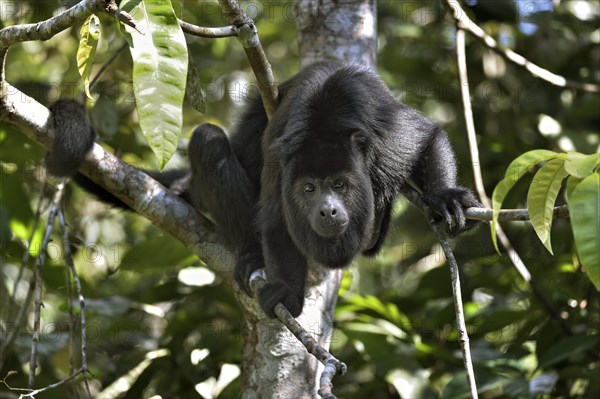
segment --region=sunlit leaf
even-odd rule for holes
[[[572,152],[567,154],[567,158],[565,164],[565,168],[569,174],[578,178],[584,178],[593,172],[593,170],[599,166],[600,162],[600,154],[595,154],[585,155],[580,153]]]
[[[496,233],[496,227],[498,216],[501,206],[509,191],[524,174],[532,169],[533,167],[542,162],[553,158],[560,155],[555,152],[541,149],[527,152],[523,154],[511,162],[507,169],[505,176],[497,185],[494,190],[492,197],[493,214],[492,221],[490,225],[493,244],[498,252]]]
[[[600,173],[594,173],[581,181],[573,191],[569,199],[568,206],[571,219],[571,225],[579,258],[586,272],[596,289],[600,290],[600,181]]]
[[[161,169],[176,150],[182,128],[182,108],[187,77],[188,57],[186,41],[175,14],[170,0],[126,0],[120,7],[129,12],[138,22],[137,27],[142,34],[127,25],[126,29],[131,37],[133,45],[130,49],[134,64],[133,69],[133,84],[138,114],[142,131],[159,162]]]
[[[564,167],[565,161],[562,159],[552,159],[544,164],[535,175],[529,189],[527,199],[527,207],[530,217],[531,224],[539,238],[549,252],[553,254],[551,243],[551,236],[550,231],[552,224],[554,204],[558,195],[563,180],[568,174]]]
[[[85,21],[80,30],[80,40],[77,55],[77,64],[79,72],[83,79],[85,92],[88,97],[92,99],[89,89],[90,77],[97,49],[100,32],[100,23],[99,19],[96,15],[92,14]]]

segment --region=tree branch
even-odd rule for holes
[[[228,282],[232,282],[230,274],[234,263],[234,254],[225,248],[220,238],[213,233],[211,223],[203,217],[189,204],[172,193],[142,171],[130,166],[104,150],[100,145],[96,144],[88,154],[82,167],[81,172],[112,193],[138,213],[179,240],[200,258],[212,266],[215,271]],[[49,127],[50,113],[48,109],[3,80],[0,84],[0,119],[13,124],[29,138],[49,150],[52,146],[54,133]]]
[[[499,221],[525,221],[530,220],[529,214],[527,209],[501,209],[498,218]],[[486,221],[491,221],[493,212],[492,209],[486,208],[478,208],[472,207],[465,210],[465,215],[468,219]],[[553,214],[554,218],[569,218],[569,213],[568,206],[565,205],[554,207]]]
[[[238,36],[240,30],[237,26],[233,25],[222,27],[202,27],[191,24],[180,19],[179,22],[180,26],[184,32],[195,36],[207,38],[222,38],[229,37]]]
[[[278,89],[274,79],[271,67],[260,42],[256,26],[253,20],[242,12],[236,0],[219,0],[222,11],[230,25],[238,26],[239,31],[238,38],[242,45],[255,75],[257,79],[258,86],[267,116],[270,118],[276,107],[276,102],[278,95]]]
[[[116,4],[114,0],[110,0],[106,6],[105,11],[114,18],[118,20],[124,24],[129,26],[141,34],[144,34],[137,29],[137,25],[138,21],[137,21],[128,13],[119,8]]]
[[[458,266],[452,250],[448,242],[444,236],[438,224],[429,222],[438,239],[444,251],[445,256],[450,268],[451,280],[455,310],[456,321],[460,344],[463,356],[463,361],[468,383],[470,397],[474,399],[478,398],[477,388],[471,355],[469,342],[462,301],[462,296]]]
[[[600,86],[590,83],[583,83],[566,79],[565,77],[561,76],[547,70],[528,60],[524,57],[510,49],[504,47],[497,43],[497,41],[469,18],[466,12],[457,0],[445,0],[446,6],[450,9],[459,29],[468,31],[481,41],[488,47],[499,54],[506,59],[514,64],[524,68],[534,76],[559,87],[567,87],[593,93],[600,93]]]
[[[463,356],[463,360],[468,382],[469,390],[471,399],[478,399],[477,390],[472,362],[468,335],[464,315],[458,266],[451,248],[440,227],[436,222],[429,220],[429,222],[444,251],[450,269],[457,328],[459,335],[459,340]],[[409,186],[401,194],[411,201],[427,218],[427,212],[425,211],[428,207],[423,201],[420,194],[413,188]]]
[[[477,145],[476,134],[472,110],[466,59],[465,32],[460,26],[460,21],[457,21],[456,43],[457,59],[462,100],[471,158],[471,163],[476,186],[480,200],[485,207],[491,208],[491,202],[485,191],[480,164],[479,153]],[[551,318],[555,320],[566,335],[571,335],[570,330],[563,320],[546,299],[533,280],[530,272],[525,264],[510,242],[507,236],[499,224],[496,224],[496,230],[497,236],[501,244],[507,251],[509,259],[517,271],[521,276],[530,286],[534,295],[542,305]],[[511,215],[519,220],[528,220],[528,212],[521,212]],[[563,218],[565,215],[564,210],[558,211],[555,207],[554,214],[560,214]],[[504,217],[511,212],[501,211]],[[451,1],[447,0],[449,6]],[[487,209],[486,213],[492,210]],[[527,214],[527,219],[523,216]],[[516,218],[522,216],[523,218]]]
[[[34,273],[35,278],[34,282],[35,290],[35,304],[34,327],[32,337],[31,353],[30,358],[29,388],[33,390],[35,383],[35,379],[37,364],[37,359],[38,347],[40,339],[42,296],[42,282],[41,273],[45,260],[47,246],[50,240],[50,236],[53,230],[54,221],[59,209],[65,184],[65,179],[61,178],[57,186],[55,194],[51,203],[51,207],[41,247],[42,249],[36,261]]]
[[[337,375],[345,375],[347,371],[347,365],[339,360],[321,346],[317,342],[308,331],[303,328],[282,303],[278,303],[274,308],[274,312],[278,319],[298,340],[306,349],[306,350],[321,362],[325,367],[320,379],[320,384],[319,395],[324,399],[336,399],[336,397],[332,392],[333,385],[331,380]],[[254,272],[250,279],[250,284],[255,295],[267,282],[262,275],[262,270]]]
[[[0,30],[0,49],[5,49],[16,43],[25,41],[38,40],[48,40],[56,34],[72,26],[75,22],[83,20],[95,12],[100,11],[106,8],[110,2],[107,0],[83,0],[72,7],[57,15],[44,21],[36,23],[16,25],[10,26]]]

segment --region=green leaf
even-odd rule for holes
[[[529,189],[527,199],[527,207],[532,225],[539,238],[549,252],[553,254],[551,243],[551,239],[550,230],[552,225],[553,213],[553,207],[561,187],[563,179],[568,176],[568,172],[564,169],[565,159],[552,159],[544,164],[535,175]]]
[[[579,153],[573,152],[567,153],[567,159],[565,163],[565,168],[569,174],[578,178],[584,178],[591,174],[596,167],[600,164],[600,154],[594,154],[586,155]]]
[[[79,47],[77,53],[77,64],[79,72],[83,79],[85,92],[89,99],[93,99],[89,90],[89,80],[97,49],[100,32],[100,23],[99,19],[96,15],[92,14],[85,21],[80,30],[80,37]]]
[[[583,179],[582,178],[578,178],[572,175],[567,178],[566,190],[567,194],[567,199],[570,199],[571,196],[573,191],[577,186]]]
[[[579,258],[588,276],[598,291],[600,288],[600,181],[600,173],[596,172],[582,180],[576,187],[569,198],[568,204],[574,238]]]
[[[130,33],[133,45],[130,49],[134,64],[133,69],[133,87],[141,130],[158,159],[161,169],[176,151],[182,127],[182,108],[187,77],[188,57],[186,42],[172,7],[171,0],[128,0],[123,2],[121,8],[129,12],[138,22],[137,26],[141,34],[127,25],[126,30]]]
[[[494,190],[492,197],[493,217],[490,226],[491,230],[492,240],[497,252],[499,252],[496,235],[496,228],[498,216],[503,201],[510,190],[523,175],[539,163],[559,156],[556,152],[540,149],[542,150],[532,150],[521,155],[510,163],[506,171],[505,176],[497,185]]]
[[[540,369],[544,369],[558,362],[567,358],[576,353],[584,351],[593,347],[600,340],[600,335],[596,334],[597,335],[579,335],[565,338],[549,347],[547,351],[539,355],[538,368]]]

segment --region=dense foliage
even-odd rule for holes
[[[93,388],[108,397],[139,398],[238,397],[241,339],[240,312],[231,291],[180,244],[138,216],[107,208],[73,187],[66,210],[88,313],[88,360],[94,374]],[[485,226],[454,241],[462,274],[463,294],[478,386],[482,397],[598,397],[600,393],[600,297],[578,262],[569,220],[555,220],[551,231],[554,256],[548,252],[529,223],[514,222],[502,224],[531,274],[536,288],[557,317],[553,318],[505,255],[498,255]],[[348,376],[336,379],[335,390],[341,398],[465,397],[467,390],[455,325],[449,275],[441,251],[424,218],[404,201],[395,208],[394,230],[382,255],[374,259],[361,259],[346,273],[338,304],[331,352],[350,366]],[[511,161],[532,148],[597,154],[599,146],[600,95],[546,84],[471,38],[466,42],[470,81],[485,187],[490,195]],[[454,25],[440,1],[379,1],[379,73],[400,99],[442,124],[450,136],[461,166],[461,181],[469,187],[472,180],[455,60]],[[504,0],[484,9],[485,2],[469,1],[474,19],[499,41],[532,61],[573,81],[600,82],[600,5],[596,2],[543,0],[527,2]],[[40,194],[43,151],[8,124],[0,124],[0,337],[15,326],[6,323],[8,304]],[[159,166],[151,148],[141,139],[133,93],[131,56],[113,19],[100,14],[101,34],[91,78],[116,55],[92,89],[91,121],[103,145],[133,164],[151,169]],[[187,36],[188,54],[194,61],[205,100],[203,115],[186,99],[182,124],[187,136],[198,123],[211,122],[226,126],[239,112],[246,97],[258,95],[243,49],[235,39],[204,39]],[[76,57],[81,26],[76,26],[45,42],[28,42],[11,47],[7,60],[7,80],[44,104],[83,90]],[[44,301],[39,386],[47,385],[69,374],[68,319],[63,252],[57,235],[44,270]],[[260,36],[278,81],[299,70],[292,5],[286,1],[243,2],[246,12],[257,21]],[[49,18],[62,1],[24,0],[9,11],[0,10],[0,27]],[[19,372],[7,380],[11,386],[25,386],[31,326],[23,327],[0,373]],[[184,20],[203,26],[226,25],[216,2],[185,1],[181,9]],[[527,190],[532,178],[525,175],[504,199],[504,207],[526,208]],[[74,384],[38,397],[80,397],[81,386]],[[185,165],[185,142],[179,142],[179,150],[166,168]],[[17,304],[24,299],[29,286],[21,284],[16,293]],[[32,251],[38,250],[43,226],[37,228]],[[562,191],[556,204],[566,203]]]

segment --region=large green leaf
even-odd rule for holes
[[[579,258],[585,270],[596,289],[600,290],[600,182],[600,173],[596,172],[582,180],[573,191],[569,199],[568,207],[571,219],[571,225]]]
[[[138,32],[127,26],[133,45],[130,49],[134,63],[133,70],[133,86],[141,129],[158,159],[161,169],[177,148],[182,126],[182,108],[187,77],[188,59],[187,48],[184,35],[180,28],[170,0],[127,0],[121,3],[121,8],[129,12],[137,21]]]
[[[92,99],[89,87],[90,76],[96,53],[100,32],[100,21],[96,15],[92,14],[85,21],[80,30],[80,40],[77,55],[77,64],[79,72],[83,79],[85,92],[88,97]]]
[[[506,196],[510,190],[523,175],[539,163],[558,156],[556,152],[540,149],[542,150],[533,150],[523,154],[511,162],[507,169],[505,176],[497,185],[494,190],[492,197],[493,214],[492,221],[490,225],[493,244],[498,252],[496,233],[496,226],[499,212],[502,204]]]
[[[600,164],[600,154],[596,154],[586,155],[579,153],[575,152],[567,153],[567,159],[565,163],[565,168],[569,174],[578,178],[584,178],[591,174],[596,167]]]
[[[564,167],[565,159],[552,159],[544,164],[535,175],[529,189],[527,199],[527,207],[532,225],[539,238],[550,253],[553,254],[551,243],[551,236],[550,231],[552,224],[554,204],[560,190],[562,182],[568,174]]]

